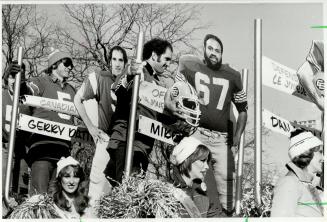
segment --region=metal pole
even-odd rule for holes
[[[240,141],[238,151],[238,159],[237,168],[236,187],[236,213],[238,216],[241,212],[241,208],[242,188],[242,176],[243,172],[244,152],[244,148],[245,134],[243,131]],[[248,85],[248,69],[242,69],[242,76],[243,88],[246,93],[247,93]]]
[[[262,154],[261,150],[262,146],[262,137],[261,133],[262,129],[261,127],[262,121],[262,114],[261,110],[262,104],[262,50],[262,19],[255,19],[255,39],[254,58],[255,65],[254,63],[255,79],[255,197],[256,205],[259,206],[261,205],[261,192],[262,170]]]
[[[137,108],[140,79],[140,75],[135,75],[133,82],[132,100],[130,116],[129,117],[129,125],[128,129],[127,146],[125,162],[125,174],[127,177],[130,176],[132,166],[133,156],[133,148],[134,140],[136,112]],[[144,34],[141,30],[138,36],[137,53],[137,54],[136,58],[138,62],[142,63],[143,46],[144,38]]]
[[[21,76],[21,72],[18,72],[15,77],[15,85],[13,103],[12,115],[10,127],[9,144],[8,157],[6,173],[5,186],[5,202],[8,207],[9,199],[9,194],[10,184],[12,160],[14,147],[15,146],[16,128],[18,109],[19,98],[20,92]],[[18,56],[18,65],[22,65],[23,48],[19,46],[17,58]]]

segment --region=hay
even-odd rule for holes
[[[14,209],[12,213],[9,215],[8,219],[44,219],[59,218],[59,217],[54,208],[54,203],[51,197],[50,198],[47,194],[44,194],[40,195],[35,195],[29,198],[20,205]]]
[[[99,201],[96,207],[98,216],[105,219],[110,218],[174,218],[179,217],[179,210],[183,207],[174,197],[172,192],[175,188],[170,184],[159,180],[144,178],[140,175],[131,176],[127,178],[124,178],[121,184],[113,189],[111,194],[103,196]]]

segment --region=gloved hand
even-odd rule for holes
[[[22,66],[20,64],[19,66],[17,61],[12,61],[14,62],[10,63],[6,70],[6,74],[7,72],[9,76],[10,75],[14,76],[19,72],[21,71],[23,75],[24,70]]]

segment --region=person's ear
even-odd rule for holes
[[[158,55],[154,52],[152,52],[152,56],[151,57],[153,61],[157,61]]]

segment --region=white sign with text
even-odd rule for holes
[[[140,84],[139,93],[139,103],[157,112],[162,113],[163,113],[164,107],[164,97],[167,90],[167,89],[158,85],[146,81],[142,81]]]
[[[19,114],[19,118],[17,126],[18,129],[30,132],[56,138],[65,140],[72,141],[87,143],[93,143],[92,137],[85,128],[80,128],[76,126],[60,123],[39,118],[23,114]]]
[[[42,108],[49,110],[54,111],[61,113],[77,116],[79,116],[79,115],[75,106],[73,102],[46,98],[36,96],[24,95],[22,101],[24,105],[35,107]]]
[[[291,123],[287,120],[276,115],[269,111],[265,109],[263,109],[262,114],[262,121],[264,126],[269,129],[273,131],[284,135],[289,137],[290,136],[290,132],[294,130],[294,128]]]
[[[172,139],[172,133],[171,129],[160,122],[157,121],[147,117],[140,115],[139,117],[138,132],[145,135],[150,137],[172,145],[174,145],[174,143]]]
[[[288,94],[293,95],[308,101],[311,102],[311,100],[308,96],[304,88],[300,84],[297,76],[296,71],[273,60],[262,55],[262,81],[263,85],[270,87]]]

